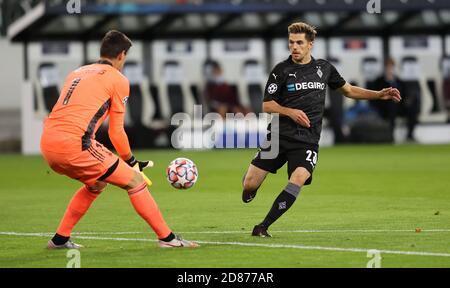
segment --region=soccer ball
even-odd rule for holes
[[[194,185],[198,178],[198,172],[195,164],[190,160],[186,158],[177,158],[170,163],[166,170],[167,179],[172,186],[178,189],[186,189],[190,188]]]

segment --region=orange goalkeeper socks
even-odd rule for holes
[[[167,237],[171,234],[171,229],[167,225],[155,201],[151,195],[147,187],[147,183],[142,183],[142,184],[132,189],[128,190],[128,193],[132,204],[137,213],[149,224],[157,235],[159,239],[163,239]]]
[[[71,200],[61,221],[57,230],[57,234],[62,236],[69,237],[74,227],[84,215],[87,211],[93,202],[97,197],[100,193],[94,193],[89,191],[86,186],[82,186],[75,194]]]
[[[148,190],[146,183],[142,183],[142,184],[133,189],[127,190],[132,204],[137,213],[150,225],[157,235],[159,239],[164,239],[171,235],[171,230],[167,225],[156,203]],[[84,186],[75,193],[75,194],[69,204],[57,230],[57,234],[64,237],[69,237],[74,227],[84,215],[99,194],[91,192]]]

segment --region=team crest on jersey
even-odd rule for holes
[[[267,89],[268,93],[271,94],[275,93],[277,91],[278,87],[275,83],[273,83],[269,85]]]
[[[127,103],[129,96],[125,96],[127,97],[124,97],[123,101],[122,101],[124,105]]]
[[[320,66],[317,66],[318,71],[317,69],[317,74],[321,79],[323,75],[323,71],[322,73]]]

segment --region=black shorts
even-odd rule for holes
[[[318,145],[310,144],[287,139],[280,138],[279,152],[277,157],[273,159],[261,159],[261,151],[269,151],[271,147],[264,149],[260,148],[257,154],[251,163],[255,166],[259,168],[274,174],[287,162],[288,163],[287,170],[288,171],[288,180],[297,167],[302,167],[309,171],[311,175],[307,180],[304,185],[309,185],[312,181],[312,175],[318,159]]]

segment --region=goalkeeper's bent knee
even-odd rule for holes
[[[119,160],[118,164],[116,169],[106,178],[102,180],[106,182],[122,188],[126,189],[130,187],[135,187],[144,181],[140,173],[136,171],[122,160]]]
[[[97,182],[95,185],[91,186],[86,185],[86,189],[91,193],[96,194],[101,194],[105,189],[107,185],[107,183],[105,182]]]

